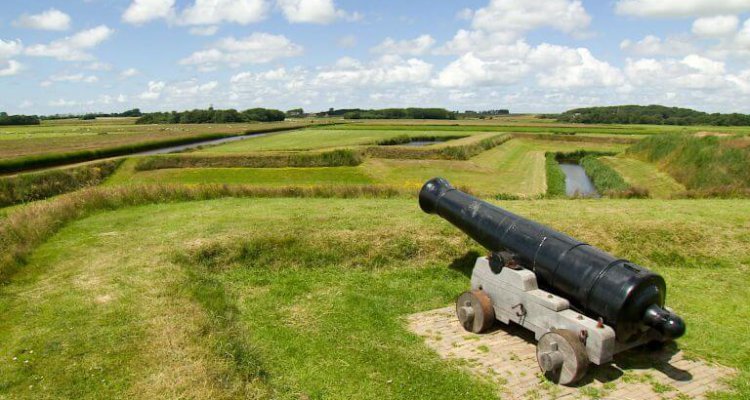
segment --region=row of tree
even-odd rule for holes
[[[40,118],[37,116],[15,115],[9,115],[5,112],[0,112],[0,125],[4,126],[13,125],[40,125]]]
[[[328,115],[340,115],[347,119],[436,119],[449,120],[456,119],[456,113],[442,108],[388,108],[386,109],[367,110],[357,109],[335,110],[329,111]]]
[[[92,120],[101,117],[115,118],[118,117],[140,117],[142,114],[139,108],[135,108],[119,113],[97,113],[75,114],[57,114],[46,116],[41,116],[40,119],[43,120],[51,120],[68,119],[77,118],[83,120]]]
[[[730,114],[708,113],[685,108],[669,107],[658,105],[641,106],[635,105],[624,105],[626,106],[593,107],[573,109],[557,115],[548,115],[544,117],[557,119],[557,121],[590,124],[646,124],[669,125],[700,125],[723,126],[750,126],[750,115],[734,113]]]
[[[241,112],[234,109],[220,110],[216,110],[212,108],[206,109],[197,109],[180,112],[175,111],[169,112],[157,112],[144,114],[135,122],[138,124],[190,124],[223,123],[262,122],[284,121],[286,116],[284,112],[278,110],[261,108],[255,108],[242,111]]]

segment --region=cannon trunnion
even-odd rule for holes
[[[531,221],[457,190],[442,178],[434,178],[424,185],[419,196],[419,204],[423,211],[441,216],[492,252],[490,256],[478,259],[472,274],[472,290],[461,295],[457,302],[457,315],[466,329],[475,332],[485,330],[496,319],[506,323],[513,321],[534,332],[537,340],[537,357],[541,368],[549,378],[558,383],[572,384],[582,377],[589,362],[600,364],[609,362],[616,353],[645,343],[675,339],[683,335],[686,328],[681,318],[665,308],[666,284],[661,276],[641,266],[613,256],[601,250],[538,223]]]

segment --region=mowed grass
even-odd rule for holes
[[[461,371],[458,365],[441,359],[405,329],[404,315],[451,304],[455,296],[470,285],[466,272],[481,249],[445,221],[421,213],[415,200],[319,199],[229,199],[145,206],[97,214],[69,225],[36,250],[25,267],[0,292],[0,398],[190,398],[473,399],[497,397],[494,387]],[[661,272],[669,284],[668,304],[688,321],[688,333],[678,344],[689,354],[740,369],[733,383],[739,398],[750,396],[750,344],[746,339],[750,270],[749,201],[710,200],[686,201],[630,200],[584,201],[503,201],[507,208]]]
[[[624,150],[625,145],[605,143],[549,141],[522,139],[514,139],[480,154],[467,161],[425,160],[395,160],[373,159],[366,161],[362,168],[375,179],[380,182],[388,182],[413,188],[417,191],[425,181],[436,176],[442,176],[455,184],[466,188],[479,195],[486,196],[494,196],[500,194],[508,194],[529,197],[540,196],[546,192],[545,152],[552,151],[568,152],[582,149],[615,152]]]
[[[600,160],[617,171],[630,186],[648,189],[650,197],[667,199],[686,191],[685,187],[676,181],[668,174],[660,171],[656,165],[646,162],[622,156],[615,157],[601,157]]]
[[[230,154],[266,151],[310,150],[327,148],[346,147],[365,145],[375,145],[378,141],[402,136],[403,132],[389,130],[385,131],[379,130],[357,130],[316,128],[268,135],[263,137],[253,138],[203,149],[200,153],[225,154]],[[440,131],[420,130],[419,133],[409,132],[415,136],[451,136],[456,135],[450,131]]]
[[[313,168],[193,168],[167,169],[136,172],[132,181],[139,183],[164,183],[205,184],[215,183],[222,184],[245,184],[271,186],[329,184],[366,184],[375,182],[360,167],[317,167]],[[122,176],[114,178],[122,183]]]
[[[217,168],[195,169],[170,169],[151,171],[134,171],[125,164],[109,183],[214,183],[270,185],[277,186],[297,184],[352,184],[373,183],[405,187],[417,192],[424,182],[436,176],[441,176],[460,186],[468,189],[478,195],[490,197],[500,194],[509,194],[527,197],[542,196],[546,191],[545,152],[550,151],[564,152],[577,150],[622,151],[626,145],[606,143],[550,141],[523,139],[515,139],[482,153],[468,161],[434,160],[367,159],[360,167],[307,168]],[[483,134],[457,140],[465,143],[476,138],[482,139]],[[287,139],[295,133],[280,135]],[[249,139],[242,142],[255,140]]]

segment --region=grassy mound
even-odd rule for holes
[[[750,143],[747,139],[737,138],[721,138],[713,136],[699,137],[680,135],[650,136],[627,150],[629,156],[656,163],[695,195],[728,196],[750,196]]]
[[[366,154],[371,157],[387,159],[434,159],[457,160],[467,160],[483,152],[505,143],[513,137],[507,134],[501,134],[482,139],[473,143],[459,145],[430,148],[416,148],[389,146],[375,146],[367,148]]]
[[[135,171],[143,171],[173,168],[248,168],[319,167],[356,166],[363,162],[362,155],[357,151],[346,149],[340,149],[328,152],[316,153],[258,154],[238,155],[224,155],[216,156],[196,154],[183,154],[147,157],[139,161],[135,167]]]
[[[100,184],[116,170],[121,163],[121,159],[86,165],[75,168],[54,170],[25,174],[9,177],[0,177],[0,207],[39,200],[65,193]]]

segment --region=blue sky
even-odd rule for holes
[[[509,108],[515,112],[554,112],[580,106],[630,103],[687,106],[709,111],[750,112],[750,0],[630,0],[596,1],[561,0],[377,1],[331,0],[100,0],[36,1],[5,0],[0,22],[0,109],[12,113],[38,114],[122,111],[136,106],[146,111],[214,107],[244,109],[258,106],[285,109],[301,107],[311,111],[349,107],[436,106],[457,110]]]

